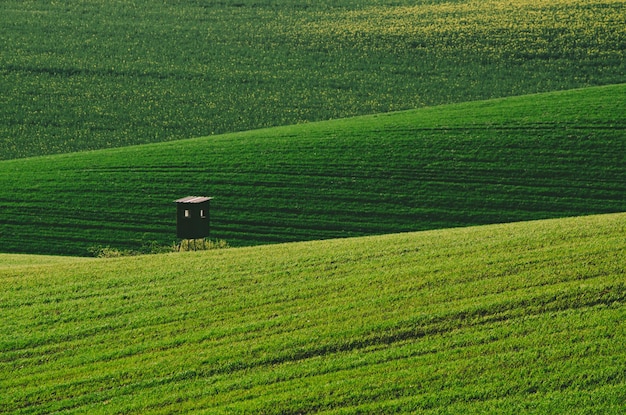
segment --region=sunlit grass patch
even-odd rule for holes
[[[618,414],[622,407],[626,382],[623,317],[626,298],[626,228],[625,213],[563,219],[301,243],[95,260],[33,268],[18,266],[0,269],[0,368],[3,397],[0,410],[9,413],[48,413],[54,411],[105,413],[223,412],[274,413],[444,412],[448,411],[510,413],[537,408],[550,412],[597,412]]]

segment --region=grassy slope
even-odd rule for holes
[[[386,233],[512,221],[626,211],[626,85],[611,86],[426,108],[410,111],[261,130],[212,137],[118,149],[0,162],[0,251],[86,255],[91,245],[109,245],[121,248],[136,248],[150,241],[169,245],[175,237],[174,199],[188,195],[203,194],[215,197],[212,207],[213,236],[227,240],[232,246]]]
[[[436,413],[589,413],[622,414],[626,397],[626,283],[626,213],[359,238],[249,247],[216,251],[84,261],[71,264],[0,268],[0,412],[16,414],[60,413],[127,413],[156,414],[196,411],[211,413],[376,413],[405,412]]]
[[[0,254],[0,268],[11,268],[17,266],[34,266],[52,264],[66,263],[70,262],[74,263],[79,261],[82,259],[75,257],[52,256],[38,255],[10,254]]]
[[[364,114],[504,96],[625,82],[626,62],[625,0],[538,0],[429,1],[401,0],[286,0],[162,1],[144,0],[126,1],[94,0],[75,2],[4,0],[0,4],[0,40],[5,47],[0,56],[0,159],[122,146]]]

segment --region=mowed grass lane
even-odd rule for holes
[[[626,64],[625,0],[597,1],[590,0],[517,0],[459,1],[369,0],[267,1],[248,0],[155,2],[151,0],[65,2],[5,0],[0,3],[0,39],[6,49],[0,56],[0,160],[131,145],[420,107],[431,105],[625,82]]]
[[[87,259],[77,263],[0,268],[0,412],[13,414],[74,413],[162,414],[195,411],[209,413],[479,413],[589,413],[622,414],[626,397],[626,282],[626,214],[584,217],[359,238],[114,259]]]
[[[626,85],[613,86],[437,107],[411,111],[255,131],[137,147],[0,162],[0,251],[86,255],[90,246],[99,245],[135,250],[153,242],[167,246],[175,240],[175,199],[189,195],[215,196],[211,209],[212,237],[223,239],[234,246],[388,233],[566,216],[626,211]]]

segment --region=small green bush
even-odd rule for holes
[[[178,243],[172,243],[172,245],[160,245],[155,241],[143,244],[141,248],[137,250],[120,249],[108,246],[101,246],[99,245],[88,248],[89,255],[99,258],[110,258],[132,256],[138,255],[155,254],[174,252],[197,251],[211,250],[228,248],[229,244],[224,240],[218,239],[214,240],[200,239],[185,239]]]
[[[218,239],[214,240],[200,239],[184,239],[179,244],[174,246],[174,249],[179,252],[188,251],[197,251],[206,250],[223,249],[229,247],[228,243],[224,240]]]

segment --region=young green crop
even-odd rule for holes
[[[343,0],[310,2],[229,0],[217,2],[136,0],[132,2],[100,0],[65,2],[6,0],[0,3],[0,25],[6,53],[0,54],[0,159],[7,159],[140,144],[327,119],[407,109],[431,105],[625,82],[626,8],[624,1],[563,0],[559,1],[496,0],[482,1]]]
[[[129,250],[157,244],[170,246],[175,238],[175,199],[197,194],[215,197],[211,206],[211,238],[223,239],[233,246],[366,235],[555,217],[626,211],[626,126],[624,122],[626,85],[622,85],[427,108],[418,110],[269,129],[129,148],[0,162],[0,251],[87,255],[93,246]]]
[[[75,257],[49,256],[42,255],[0,254],[0,268],[9,268],[17,266],[27,266],[32,265],[34,266],[46,264],[52,264],[72,262],[73,263],[79,262],[82,259]]]
[[[617,214],[371,237],[113,259],[92,259],[74,263],[0,268],[0,413],[133,413],[150,414],[188,412],[221,413],[478,413],[622,413],[626,387],[626,332],[623,324],[626,296],[626,215]]]

